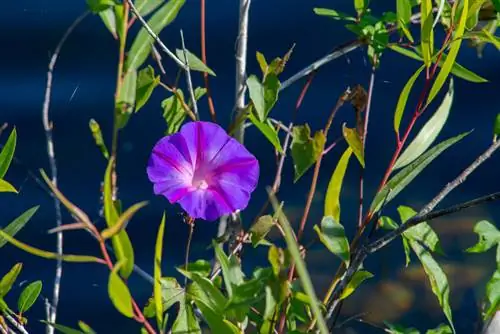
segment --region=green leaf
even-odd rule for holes
[[[189,51],[185,49],[186,54],[185,58],[184,52],[184,50],[180,49],[176,49],[176,54],[179,59],[186,65],[186,59],[184,59],[187,57],[187,65],[188,63],[190,69],[195,71],[204,72],[208,73],[209,75],[216,76],[216,75],[208,66],[204,64],[202,60]]]
[[[210,329],[212,333],[223,334],[240,334],[241,332],[238,327],[222,317],[221,315],[215,312],[202,303],[196,304],[200,310]]]
[[[89,122],[89,127],[96,144],[105,158],[105,159],[109,159],[109,153],[105,144],[99,124],[93,119],[92,118]]]
[[[194,89],[194,94],[196,102],[197,101],[203,97],[207,92],[207,89],[202,87],[198,87]]]
[[[3,239],[10,243],[14,246],[31,254],[40,257],[48,259],[57,259],[61,258],[63,261],[70,262],[85,263],[89,262],[93,262],[102,263],[102,260],[98,258],[93,256],[77,255],[63,255],[61,256],[55,253],[50,252],[46,251],[30,246],[15,239],[8,234],[1,230],[0,231],[0,240]]]
[[[184,97],[182,90],[178,90],[178,94],[180,95],[180,99],[176,94],[162,101],[161,106],[164,109],[163,116],[167,124],[167,128],[166,135],[169,135],[178,132],[186,117],[186,113],[183,107]]]
[[[329,330],[323,317],[323,314],[319,306],[319,302],[317,297],[305,263],[301,256],[298,244],[292,228],[288,220],[283,213],[275,196],[271,194],[270,199],[274,209],[277,212],[278,220],[284,231],[285,235],[285,239],[288,246],[288,249],[296,266],[300,281],[306,293],[310,299],[312,312],[316,320],[316,326],[321,334],[328,334]]]
[[[300,178],[321,156],[326,142],[326,138],[322,131],[315,132],[314,138],[311,138],[311,132],[309,127],[306,123],[305,125],[293,127],[293,137],[291,145],[292,156],[294,164],[295,175],[294,182],[297,182]]]
[[[320,16],[326,16],[331,18],[335,20],[343,20],[355,22],[357,19],[346,14],[332,9],[322,8],[314,8],[314,13]]]
[[[81,330],[86,334],[96,334],[96,332],[88,325],[82,321],[79,321],[78,324]]]
[[[453,84],[453,79],[451,79],[449,89],[438,109],[422,128],[414,139],[403,152],[397,160],[393,168],[395,170],[403,167],[414,161],[430,147],[437,137],[443,128],[448,118],[452,105],[454,93]]]
[[[491,318],[500,307],[500,269],[498,269],[493,275],[489,281],[486,286],[486,298],[488,302],[484,311],[484,319],[487,320]],[[499,248],[500,251],[500,245]]]
[[[424,62],[427,68],[431,65],[433,55],[434,43],[433,21],[434,21],[432,12],[433,8],[432,0],[421,0],[421,45]]]
[[[500,113],[498,114],[497,115],[495,119],[494,126],[494,134],[498,136],[499,134],[500,136]]]
[[[189,290],[189,294],[193,299],[197,305],[203,304],[214,312],[219,314],[223,314],[225,308],[228,302],[227,298],[222,294],[212,281],[205,277],[201,277],[200,275],[196,274],[192,274],[191,278],[195,283],[192,284]]]
[[[396,11],[397,16],[398,24],[399,29],[405,29],[407,24],[411,21],[410,20],[412,12],[410,1],[406,0],[397,0],[396,3],[397,13]]]
[[[138,11],[141,16],[145,16],[149,14],[159,7],[166,0],[135,0],[135,5]]]
[[[251,113],[248,116],[249,119],[256,127],[268,140],[274,147],[277,151],[281,153],[283,151],[278,134],[274,127],[272,126],[268,120],[264,121],[261,121]]]
[[[171,308],[175,303],[183,303],[185,299],[185,292],[183,288],[179,284],[175,278],[171,277],[162,277],[161,280],[161,288],[163,308],[164,312]]]
[[[172,333],[175,334],[187,333],[192,334],[201,334],[201,330],[198,322],[194,314],[193,307],[187,302],[189,301],[185,301],[180,304],[178,315],[172,327]]]
[[[90,10],[94,13],[99,13],[116,5],[115,1],[113,0],[86,0],[87,5]]]
[[[320,240],[327,248],[331,252],[339,257],[343,261],[348,265],[350,257],[349,243],[345,235],[344,227],[339,223],[331,216],[324,216],[321,222],[321,229],[316,224],[314,228]]]
[[[360,270],[355,273],[350,281],[344,290],[339,300],[342,300],[348,297],[360,286],[362,282],[368,279],[373,277],[373,274],[369,272],[364,270]]]
[[[400,95],[397,103],[396,110],[394,116],[394,128],[396,133],[399,133],[399,130],[401,122],[410,92],[416,80],[419,76],[422,71],[426,66],[421,66],[410,78],[405,85]],[[407,1],[403,0],[401,1]]]
[[[133,270],[134,262],[134,254],[130,238],[125,230],[121,230],[118,234],[112,237],[112,244],[118,261],[123,262],[120,268],[120,273],[125,279],[129,277]],[[105,219],[108,227],[112,227],[117,224],[119,217],[113,198],[112,189],[112,173],[114,168],[115,160],[110,158],[108,164],[105,174],[104,181],[104,195],[103,193]]]
[[[14,237],[28,222],[35,213],[38,210],[39,206],[34,207],[27,210],[8,225],[2,231],[12,237]],[[7,242],[5,239],[0,237],[0,248],[4,246]]]
[[[468,0],[464,0],[463,3],[462,11],[458,25],[453,36],[453,40],[450,44],[450,50],[431,88],[427,100],[427,104],[430,104],[436,96],[444,84],[450,72],[458,54],[462,41],[462,37],[464,33],[466,20],[468,11]],[[458,2],[454,4],[457,6]]]
[[[419,259],[429,280],[433,292],[436,296],[441,307],[446,317],[452,328],[454,333],[453,323],[451,309],[449,302],[449,293],[450,291],[448,281],[446,275],[427,248],[419,240],[409,239],[409,244]],[[406,207],[403,211],[404,215],[401,215],[401,219],[402,223],[406,222],[415,212],[410,208]],[[419,225],[414,226],[418,227]]]
[[[203,277],[206,277],[210,275],[211,271],[211,263],[205,260],[199,259],[194,262],[188,263],[188,265],[186,271],[190,273],[196,273]]]
[[[122,84],[118,93],[117,106],[123,106],[124,109],[119,108],[120,112],[131,113],[134,107],[136,99],[137,73],[136,69],[130,69],[125,73]]]
[[[364,0],[354,0],[354,6],[356,11],[358,15],[358,16],[362,16],[362,15],[364,12],[366,5]]]
[[[467,249],[466,252],[471,253],[480,253],[488,251],[489,249],[493,247],[500,242],[500,232],[494,225],[487,221],[484,220],[477,223],[474,228],[474,232],[478,234],[479,239],[477,243],[473,246]]]
[[[115,224],[105,229],[101,233],[101,237],[105,240],[114,237],[122,231],[124,231],[128,223],[134,214],[149,203],[146,200],[133,205],[124,212],[117,220]]]
[[[140,70],[137,76],[136,93],[136,104],[135,113],[140,109],[146,104],[153,92],[160,82],[160,76],[155,76],[154,70],[152,66],[149,66],[141,70]]]
[[[42,320],[41,322],[46,324],[55,329],[59,332],[65,334],[86,334],[90,332],[86,332],[75,329],[62,325],[49,322]]]
[[[113,8],[109,8],[105,10],[98,13],[100,17],[106,27],[111,33],[114,38],[117,39],[117,35],[116,24],[117,21],[115,13]]]
[[[364,155],[364,151],[362,141],[356,129],[352,129],[347,127],[345,122],[343,125],[343,135],[346,141],[356,156],[359,162],[364,169],[365,166]]]
[[[231,297],[233,293],[233,287],[239,285],[243,282],[243,275],[239,266],[239,263],[235,262],[236,258],[234,257],[229,258],[224,252],[221,246],[218,243],[214,242],[212,243],[214,248],[217,261],[220,263],[224,280],[225,286],[229,296]]]
[[[268,255],[268,260],[271,265],[272,270],[275,276],[278,277],[284,265],[285,261],[285,255],[282,249],[277,247],[273,245],[272,244],[269,248]]]
[[[388,203],[395,197],[424,169],[435,159],[448,148],[456,143],[469,134],[471,132],[467,132],[444,141],[436,145],[403,169],[389,180],[385,186],[377,193],[370,207],[370,211],[374,213],[380,209],[384,201]]]
[[[17,194],[18,192],[11,184],[4,180],[0,179],[0,193],[3,192],[12,192]]]
[[[348,147],[340,159],[335,169],[329,182],[327,190],[325,199],[324,216],[332,216],[335,221],[340,221],[340,197],[343,181],[348,164],[350,158],[352,154],[352,149]]]
[[[279,91],[281,86],[281,84],[276,74],[270,72],[265,78],[263,85],[264,99],[265,105],[264,114],[264,118],[267,118],[271,110],[274,106],[278,98]]]
[[[421,334],[419,333],[421,332],[414,328],[407,328],[400,325],[391,324],[387,322],[384,322],[387,327],[388,327],[387,332],[391,334]]]
[[[246,83],[249,91],[249,95],[259,120],[264,121],[266,117],[266,112],[265,93],[264,88],[259,79],[254,75],[250,75],[247,79]]]
[[[470,0],[469,5],[466,22],[466,28],[467,30],[471,30],[477,26],[478,22],[479,12],[481,8],[486,0]]]
[[[261,53],[257,51],[256,54],[256,58],[263,75],[264,78],[267,74],[268,70],[268,65],[265,56]]]
[[[453,332],[449,325],[442,324],[437,327],[436,328],[427,330],[426,334],[452,334]]]
[[[272,216],[268,215],[265,215],[260,217],[259,218],[256,223],[252,225],[250,229],[252,246],[257,247],[260,243],[266,236],[274,225],[274,220]]]
[[[16,146],[17,138],[17,133],[15,127],[10,134],[8,139],[4,146],[3,147],[1,152],[0,153],[0,179],[3,179],[10,165],[13,158]]]
[[[133,42],[128,54],[126,62],[126,69],[138,69],[145,61],[151,49],[151,46],[154,40],[149,34],[144,27],[142,27]],[[184,4],[186,0],[170,0],[153,14],[151,18],[147,22],[152,31],[157,34],[173,21]]]
[[[437,252],[442,253],[442,249],[440,245],[439,238],[435,231],[431,227],[428,223],[422,222],[410,228],[403,233],[403,237],[409,240],[418,242],[423,245],[429,250],[433,252]],[[401,221],[406,221],[415,215],[416,213],[411,207],[405,206],[399,206],[397,210],[401,218]]]
[[[27,311],[32,307],[38,298],[42,289],[42,281],[39,280],[31,283],[22,291],[19,297],[17,305],[18,305],[18,310],[19,314],[25,313]]]
[[[16,263],[10,270],[6,275],[4,275],[0,281],[0,299],[7,295],[7,294],[11,289],[22,269],[22,263]]]
[[[127,317],[132,318],[134,317],[134,313],[132,303],[132,297],[129,290],[127,286],[123,281],[118,274],[118,272],[123,265],[123,262],[118,262],[113,269],[110,274],[108,284],[108,293],[111,300],[116,309],[122,314]]]
[[[163,310],[162,292],[161,279],[162,272],[161,267],[162,261],[163,243],[165,226],[165,222],[166,218],[164,213],[158,230],[155,248],[154,267],[154,278],[153,291],[155,306],[158,328],[162,328],[164,308]]]

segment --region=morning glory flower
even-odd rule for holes
[[[157,142],[153,149],[147,168],[148,177],[153,184],[155,194],[165,196],[172,203],[179,203],[190,217],[212,221],[222,216],[245,208],[249,201],[250,195],[257,185],[259,176],[259,167],[257,159],[241,144],[229,135],[217,124],[208,122],[197,121],[186,123],[177,133],[164,137]]]

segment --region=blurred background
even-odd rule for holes
[[[55,226],[53,200],[29,173],[38,177],[40,168],[49,170],[42,124],[42,107],[48,61],[57,43],[68,27],[86,9],[85,0],[24,0],[4,2],[0,15],[0,122],[16,126],[18,133],[17,157],[5,178],[21,190],[19,195],[3,194],[0,203],[0,226],[4,226],[28,208],[40,204],[40,209],[17,238],[41,248],[55,250],[55,238],[45,232]],[[68,198],[83,209],[102,227],[104,223],[100,217],[100,187],[106,164],[94,142],[87,125],[91,117],[99,122],[106,141],[110,143],[118,46],[98,16],[89,16],[77,27],[64,46],[55,69],[50,114],[54,127],[55,150],[59,169],[59,186]],[[153,195],[145,170],[150,150],[166,129],[160,104],[169,94],[157,88],[148,104],[132,118],[121,136],[118,155],[119,195],[126,207],[140,200],[150,200],[150,205],[138,213],[127,227],[136,251],[136,264],[152,273],[155,234],[164,209],[168,212],[163,269],[167,275],[177,275],[174,267],[183,264],[188,228],[181,222],[180,209]],[[438,141],[472,129],[473,133],[434,162],[392,203],[386,214],[395,217],[397,205],[405,204],[419,209],[491,143],[494,116],[499,112],[500,58],[497,50],[488,45],[479,60],[476,51],[464,45],[457,60],[464,66],[487,79],[489,83],[475,84],[455,79],[455,99],[449,119]],[[294,52],[281,78],[286,79],[341,44],[355,38],[340,22],[314,15],[313,7],[326,7],[353,13],[352,0],[253,0],[250,14],[248,56],[248,74],[261,74],[254,53],[260,50],[268,59],[284,55],[295,42]],[[406,270],[401,242],[397,241],[367,260],[364,267],[376,275],[347,300],[343,308],[341,321],[356,315],[377,324],[385,320],[425,330],[446,321],[416,257]],[[500,219],[499,204],[490,204],[435,221],[432,225],[439,234],[445,254],[437,258],[448,274],[451,290],[451,304],[458,333],[470,333],[480,317],[478,309],[486,281],[494,270],[494,254],[473,255],[462,252],[477,241],[471,229],[477,221],[485,219],[494,223]],[[392,128],[394,107],[403,86],[420,64],[391,52],[385,52],[376,76],[366,154],[365,195],[369,203],[395,148],[395,136]],[[119,315],[107,298],[107,270],[93,264],[64,264],[58,322],[72,327],[82,319],[100,333],[135,333],[139,329],[136,323]],[[207,1],[206,24],[208,64],[218,75],[210,81],[218,118],[227,127],[234,102],[234,56],[238,17],[238,0]],[[297,122],[310,124],[313,131],[322,128],[339,95],[350,85],[368,86],[370,68],[365,49],[359,49],[324,66],[316,76],[299,112]],[[276,169],[273,148],[255,128],[247,130],[247,146],[261,162],[260,186],[243,216],[246,229],[266,198],[265,187],[272,183]],[[51,297],[55,262],[39,259],[7,245],[0,251],[0,276],[17,262],[25,263],[20,279],[27,282],[39,279],[44,281],[43,297]],[[188,0],[175,21],[163,31],[160,37],[171,48],[180,47],[179,29],[183,29],[187,49],[200,55],[200,0]],[[499,190],[498,168],[500,160],[498,153],[443,202],[445,206]],[[300,219],[311,179],[311,171],[293,185],[293,163],[287,159],[279,198],[285,201],[286,214],[295,225]],[[307,259],[318,295],[324,294],[339,262],[318,244],[309,251]],[[312,226],[321,220],[324,194],[331,174],[345,146],[344,142],[325,157],[305,239],[312,240]],[[349,237],[353,236],[357,219],[358,166],[352,163],[344,181],[342,219]],[[196,226],[191,258],[211,259],[212,253],[207,248],[217,231],[216,223],[199,222]],[[303,84],[302,80],[284,91],[272,112],[274,117],[288,123]],[[97,254],[97,245],[87,233],[71,232],[64,235],[65,252],[83,254]],[[339,113],[331,130],[330,141],[340,136],[343,121],[354,127],[354,111],[347,105]],[[143,305],[152,292],[152,287],[136,275],[130,279],[133,295]],[[36,321],[45,317],[41,298],[31,312],[29,327],[32,333],[43,333],[43,325]],[[247,272],[266,261],[266,252],[249,250],[244,253]],[[380,329],[353,320],[345,324],[344,333],[379,333]],[[394,1],[373,3],[375,14],[396,9]],[[209,120],[207,104],[204,98],[198,105],[203,119]],[[177,69],[165,59],[166,75],[173,79]],[[202,85],[202,76],[194,73],[195,85]],[[71,222],[71,217],[64,211],[64,223]],[[415,105],[416,96],[412,95],[407,105]],[[0,142],[4,143],[10,130],[3,133]],[[23,287],[16,286],[13,296],[17,296]],[[418,122],[421,126],[427,118],[427,114]],[[434,103],[428,114],[437,108]]]

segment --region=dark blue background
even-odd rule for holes
[[[17,237],[43,249],[54,249],[55,238],[45,232],[55,224],[52,200],[27,174],[28,170],[38,175],[38,168],[48,169],[41,113],[49,57],[65,30],[85,9],[85,1],[6,1],[0,16],[0,43],[3,47],[0,57],[0,121],[15,125],[18,131],[17,163],[13,164],[6,178],[21,190],[20,195],[3,194],[0,203],[0,221],[3,226],[33,205],[40,205],[40,209],[27,227]],[[88,120],[93,117],[100,123],[106,142],[110,142],[117,59],[117,44],[97,16],[91,16],[78,26],[65,45],[56,66],[50,117],[54,123],[54,135],[61,190],[92,217],[98,220],[100,189],[105,163],[94,143],[88,128]],[[175,275],[174,265],[182,264],[188,228],[179,222],[179,207],[168,205],[165,199],[152,197],[152,188],[146,177],[145,167],[151,147],[162,135],[165,129],[160,102],[169,95],[158,88],[147,106],[134,116],[121,134],[118,165],[120,197],[126,206],[141,200],[151,200],[151,204],[134,218],[128,229],[135,247],[137,264],[151,272],[155,234],[163,209],[169,214],[166,231],[164,272]],[[476,130],[458,146],[451,149],[429,167],[393,203],[418,207],[427,201],[490,144],[493,118],[499,110],[500,66],[498,52],[490,46],[485,50],[483,59],[478,60],[474,49],[463,48],[458,62],[491,81],[484,84],[473,84],[457,79],[455,83],[455,100],[451,114],[440,140],[471,129]],[[297,46],[282,78],[287,78],[339,45],[354,38],[341,23],[317,16],[311,11],[315,7],[330,7],[352,13],[352,1],[254,0],[251,7],[248,52],[248,73],[259,73],[255,52],[260,51],[269,59],[283,55],[294,42]],[[447,256],[439,259],[457,270],[450,273],[451,291],[463,297],[451,300],[459,333],[468,333],[476,320],[476,304],[482,295],[482,287],[493,269],[493,257],[465,256],[461,251],[475,240],[471,233],[473,223],[481,219],[499,218],[498,204],[491,205],[437,222]],[[368,138],[366,184],[367,199],[373,195],[394,149],[395,137],[392,128],[393,111],[399,94],[405,82],[418,66],[416,62],[388,52],[383,56],[381,68],[377,73]],[[120,316],[107,299],[106,284],[107,270],[97,265],[65,264],[58,322],[71,326],[82,319],[101,333],[135,333],[135,323]],[[445,321],[434,297],[423,298],[422,292],[429,290],[407,278],[401,269],[404,261],[399,241],[371,258],[364,265],[385,281],[369,284],[346,303],[345,314],[350,315],[366,311],[365,305],[383,303],[387,296],[372,295],[370,291],[389,291],[393,297],[402,289],[414,295],[411,305],[389,319],[426,329]],[[210,80],[219,120],[227,126],[234,101],[234,54],[238,15],[238,0],[207,1],[207,46],[208,64],[218,75]],[[323,67],[316,77],[299,113],[298,122],[308,122],[314,131],[321,128],[337,98],[347,86],[358,84],[368,87],[369,67],[365,50],[359,49]],[[50,297],[55,263],[37,258],[7,246],[1,250],[0,273],[6,272],[17,261],[25,264],[21,280],[43,279],[43,295]],[[199,1],[189,0],[173,23],[162,32],[161,39],[172,48],[180,46],[179,29],[183,29],[188,49],[200,55]],[[254,128],[247,132],[248,147],[260,159],[262,172],[260,184],[244,217],[247,225],[265,198],[265,186],[271,184],[275,171],[273,149]],[[498,169],[500,158],[496,155],[442,204],[449,204],[499,190]],[[291,161],[287,161],[280,199],[285,200],[289,218],[296,224],[300,218],[309,187],[311,173],[307,174],[296,184],[292,184],[293,172]],[[337,260],[316,246],[307,259],[319,294],[323,293],[338,264]],[[345,180],[342,220],[350,236],[355,229],[358,180],[357,167],[353,165]],[[343,144],[326,157],[322,166],[317,198],[313,204],[310,227],[321,218],[322,200],[330,175],[343,148]],[[205,249],[216,232],[216,224],[199,222],[196,227],[192,258],[212,256]],[[70,232],[65,235],[65,251],[69,253],[97,253],[96,244],[86,233]],[[302,84],[298,83],[282,93],[273,115],[288,122]],[[344,107],[338,115],[331,132],[330,141],[338,137],[343,121],[353,125],[354,116],[351,107]],[[142,305],[151,293],[151,286],[134,276],[131,281],[134,296]],[[33,309],[29,326],[33,333],[42,333],[43,328],[36,320],[44,317],[41,299]],[[483,275],[463,285],[454,282],[470,271],[471,262]],[[245,261],[248,268],[265,260],[264,252],[249,253]],[[209,118],[205,99],[199,105],[202,117]],[[167,74],[175,78],[176,68],[166,60]],[[371,327],[362,327],[361,333],[380,331]],[[376,4],[375,11],[393,9]],[[195,73],[195,84],[202,85],[201,77]],[[72,222],[69,215],[64,212],[64,223]],[[11,294],[17,296],[21,289],[17,286]],[[414,105],[416,97],[412,95],[408,105]],[[393,282],[403,280],[402,287]]]

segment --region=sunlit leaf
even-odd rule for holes
[[[121,278],[118,274],[118,272],[123,264],[123,262],[118,262],[113,269],[110,274],[108,284],[108,292],[110,299],[117,310],[126,317],[133,318],[134,314],[132,303],[132,297],[128,288]]]
[[[184,333],[197,334],[201,334],[200,326],[196,317],[195,316],[193,309],[191,305],[188,301],[184,301],[186,302],[181,303],[179,308],[178,315],[172,326],[172,333]]]
[[[427,100],[427,104],[431,103],[441,89],[445,82],[450,72],[458,54],[462,41],[462,37],[464,33],[466,20],[468,11],[468,0],[463,0],[462,12],[457,27],[453,36],[453,40],[450,45],[450,50],[430,90]],[[455,3],[455,7],[456,5],[459,3]]]
[[[146,104],[155,88],[160,82],[160,76],[155,76],[155,73],[153,67],[149,66],[138,72],[137,78],[136,91],[136,105],[135,110],[136,112],[140,109]]]
[[[11,289],[22,269],[22,263],[17,263],[12,267],[8,273],[4,275],[0,281],[0,299],[4,297]]]
[[[221,314],[215,312],[204,304],[199,302],[197,305],[208,325],[212,333],[223,334],[240,334],[241,330],[238,327],[222,317],[221,318]],[[190,286],[190,290],[192,290],[194,286]]]
[[[365,5],[365,0],[354,0],[354,5],[355,9],[358,14],[358,16],[361,16],[363,13],[365,9],[366,3]]]
[[[398,158],[394,166],[394,170],[404,167],[413,161],[426,151],[432,144],[440,133],[446,122],[452,106],[454,92],[453,85],[453,81],[451,78],[449,89],[437,111],[432,116],[421,129],[417,135]]]
[[[79,321],[78,324],[81,330],[86,334],[96,334],[96,333],[89,325],[82,321]]]
[[[265,110],[266,108],[264,92],[264,87],[260,81],[254,74],[248,77],[246,82],[248,89],[250,98],[252,102],[257,115],[259,120],[261,121],[265,120]]]
[[[162,277],[161,280],[161,288],[163,308],[164,312],[171,308],[175,304],[184,302],[185,298],[185,291],[180,285],[175,278],[171,277]]]
[[[426,66],[421,66],[410,78],[405,85],[399,97],[396,108],[394,116],[394,128],[397,134],[399,130],[401,122],[410,92],[416,80],[419,76],[422,71]],[[407,1],[403,0],[401,1]]]
[[[243,274],[240,267],[239,263],[235,262],[236,258],[234,257],[229,258],[224,252],[221,246],[217,243],[213,241],[213,245],[215,252],[216,257],[218,262],[220,263],[224,280],[225,286],[229,296],[231,297],[233,293],[233,287],[239,285],[243,282]]]
[[[119,111],[126,113],[130,113],[133,109],[135,104],[136,98],[137,73],[137,72],[134,68],[126,72],[123,79],[122,84],[119,91],[117,101],[117,106],[121,106]]]
[[[105,144],[99,124],[93,119],[92,118],[89,122],[89,127],[96,144],[105,158],[109,160],[109,153]]]
[[[474,227],[474,232],[478,234],[479,239],[477,243],[473,246],[467,249],[466,252],[473,253],[480,253],[488,251],[489,249],[493,247],[500,242],[500,231],[496,227],[496,226],[487,221],[484,220],[477,223]]]
[[[293,127],[293,137],[291,147],[292,156],[294,164],[295,175],[294,182],[296,182],[321,156],[326,142],[326,138],[322,131],[317,131],[312,139],[311,135],[311,131],[308,125],[306,125]]]
[[[185,49],[187,60],[188,65],[189,63],[189,68],[192,70],[201,72],[205,72],[213,76],[216,76],[213,70],[212,70],[200,59],[195,55],[189,51]],[[184,50],[180,49],[176,49],[176,54],[179,59],[185,64],[186,64],[184,53]]]
[[[488,282],[486,286],[486,298],[488,302],[484,311],[484,318],[485,320],[489,319],[499,310],[500,306],[500,269],[497,269],[491,278]],[[500,252],[500,245],[499,250]]]
[[[370,207],[370,211],[373,213],[377,212],[381,207],[384,202],[388,203],[395,197],[424,169],[435,159],[448,148],[456,143],[469,134],[471,132],[467,132],[444,141],[436,145],[403,169],[389,180],[385,186],[377,193]]]
[[[348,164],[350,158],[352,154],[352,150],[349,146],[345,151],[342,156],[339,160],[330,180],[328,186],[325,199],[324,216],[332,216],[335,221],[340,222],[340,197],[343,181]]]
[[[403,31],[407,31],[406,25],[410,22],[411,14],[411,6],[410,1],[406,0],[397,0],[396,3],[397,18],[398,28],[402,30]]]
[[[29,310],[34,304],[38,298],[42,289],[42,281],[36,281],[31,283],[22,291],[20,295],[17,303],[18,307],[18,312],[21,314]]]
[[[0,179],[0,193],[3,192],[9,192],[18,193],[18,192],[11,184],[4,180]]]
[[[262,72],[264,78],[267,74],[268,70],[268,65],[265,56],[261,53],[257,51],[256,54],[256,58]]]
[[[128,223],[134,214],[142,208],[146,206],[148,202],[144,201],[133,205],[124,212],[117,220],[115,224],[105,229],[101,233],[102,239],[108,239],[113,237],[125,229]]]
[[[118,37],[117,38],[116,21],[117,23],[115,12],[113,8],[109,8],[105,10],[98,13],[100,17],[106,27],[111,33],[114,38],[117,39]]]
[[[419,333],[421,332],[414,328],[407,328],[400,325],[393,324],[387,323],[389,322],[384,322],[387,327],[388,327],[386,331],[391,334],[421,334]]]
[[[16,146],[17,138],[17,133],[15,127],[10,134],[7,141],[3,147],[0,153],[0,179],[3,179],[10,165],[13,158]]]
[[[35,213],[38,210],[39,206],[36,206],[32,208],[27,210],[8,225],[4,228],[3,227],[3,232],[7,234],[12,237],[14,237],[27,223]],[[0,237],[0,248],[4,246],[7,242],[4,238]]]
[[[347,14],[340,12],[336,10],[324,8],[314,8],[314,13],[321,16],[326,16],[331,18],[335,20],[343,20],[355,22],[356,18],[352,17]]]
[[[163,308],[161,279],[162,273],[161,267],[162,263],[163,242],[164,236],[165,224],[166,218],[164,213],[159,227],[157,235],[155,248],[154,267],[154,277],[153,292],[156,311],[156,315],[158,327],[161,328],[162,326],[164,309]]]
[[[498,136],[499,134],[500,136],[500,113],[498,114],[497,115],[495,119],[494,126],[494,134]]]
[[[152,12],[165,2],[165,0],[135,0],[135,5],[139,13],[143,16],[145,16]]]
[[[350,281],[344,290],[341,296],[340,295],[340,300],[344,299],[348,297],[360,286],[362,282],[368,279],[373,277],[373,274],[367,271],[363,270],[360,270],[355,273]]]
[[[178,95],[174,95],[162,101],[161,106],[164,109],[163,116],[167,124],[167,128],[166,135],[169,135],[178,132],[186,117],[186,113],[183,107],[184,100],[184,96],[182,91],[178,89]]]
[[[90,10],[94,13],[98,13],[110,8],[111,7],[113,7],[117,3],[113,0],[86,0],[87,5]]]
[[[265,122],[261,121],[251,113],[248,116],[248,118],[256,127],[266,138],[274,147],[277,151],[281,153],[282,149],[278,134],[274,127],[270,124],[268,120],[264,121]]]
[[[144,27],[142,27],[133,42],[130,48],[126,62],[126,69],[138,69],[145,61],[151,49],[151,46],[154,40],[149,34]],[[152,31],[157,34],[173,21],[184,4],[186,0],[170,0],[155,12],[147,22]]]
[[[321,228],[316,225],[314,227],[315,232],[317,233],[320,240],[327,248],[331,252],[336,255],[341,259],[348,264],[350,257],[349,243],[345,235],[344,227],[337,221],[335,221],[333,217],[329,216],[324,216],[321,222]]]
[[[274,106],[278,98],[278,94],[280,89],[281,84],[276,74],[270,72],[266,77],[263,83],[264,101],[265,105],[264,110],[264,118],[267,118],[271,110]]]
[[[427,68],[431,66],[431,60],[434,52],[434,48],[433,15],[433,7],[432,0],[421,0],[421,45],[424,62]]]
[[[426,331],[426,334],[452,334],[453,332],[449,325],[442,324],[437,327],[433,329],[430,329]]]
[[[53,323],[45,321],[42,320],[41,322],[46,324],[53,328],[58,332],[65,334],[86,334],[90,332],[86,332],[68,327],[63,325]]]
[[[356,156],[359,162],[364,169],[365,166],[364,155],[364,151],[362,141],[356,129],[353,129],[346,127],[345,122],[342,129],[344,137],[349,146]]]
[[[439,238],[435,231],[431,227],[427,222],[422,222],[410,228],[403,232],[403,235],[406,239],[418,242],[429,250],[435,252],[442,253],[442,249],[440,245]],[[411,207],[405,206],[399,206],[397,210],[401,218],[401,221],[406,221],[415,215],[416,213]]]
[[[260,217],[259,218],[256,223],[252,225],[250,229],[252,246],[257,247],[260,243],[266,236],[274,225],[274,220],[272,216],[268,215],[265,215]]]

